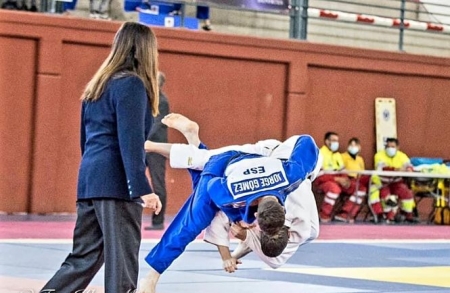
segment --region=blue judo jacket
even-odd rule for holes
[[[251,203],[260,197],[269,195],[276,196],[283,206],[287,195],[298,187],[304,179],[308,177],[314,170],[318,160],[319,152],[318,148],[312,137],[308,135],[304,135],[299,137],[293,149],[291,156],[286,160],[281,160],[269,157],[264,157],[254,154],[248,154],[232,151],[217,155],[212,157],[205,167],[202,174],[206,176],[212,175],[216,177],[209,181],[207,191],[212,201],[234,222],[242,220],[248,223],[255,221],[254,213],[251,209]]]

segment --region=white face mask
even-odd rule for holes
[[[386,154],[390,157],[394,157],[396,155],[397,149],[394,147],[390,147],[386,148]]]
[[[330,149],[332,152],[336,152],[339,148],[339,142],[331,142],[330,145]]]
[[[359,151],[359,147],[355,146],[349,146],[348,148],[348,152],[353,155],[356,155]]]

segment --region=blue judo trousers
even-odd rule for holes
[[[189,170],[193,184],[193,191],[173,220],[159,242],[150,252],[145,259],[151,267],[161,274],[170,266],[173,261],[183,253],[187,245],[195,239],[212,221],[217,211],[222,210],[234,223],[243,220],[248,223],[252,223],[255,219],[254,214],[250,209],[250,204],[258,198],[268,195],[276,196],[283,206],[287,195],[298,187],[302,181],[312,173],[317,163],[319,151],[312,137],[305,135],[299,137],[288,160],[281,160],[235,151],[230,151],[211,157],[203,171]],[[227,168],[235,170],[229,173]],[[198,148],[206,148],[203,144]]]

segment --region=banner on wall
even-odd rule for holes
[[[263,11],[275,11],[288,13],[289,9],[289,0],[203,0],[197,2],[201,3],[205,3],[206,5],[209,3],[213,4],[226,6],[237,7],[244,9]]]

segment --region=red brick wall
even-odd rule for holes
[[[251,142],[266,138],[282,139],[292,134],[311,133],[320,145],[325,131],[334,130],[340,133],[344,142],[353,135],[362,139],[364,157],[370,168],[375,145],[374,114],[374,101],[376,97],[392,97],[397,99],[398,132],[403,150],[412,156],[436,156],[449,157],[450,133],[446,120],[450,113],[450,100],[447,93],[450,83],[450,59],[313,44],[306,42],[283,40],[272,40],[183,30],[155,28],[160,48],[160,68],[168,76],[165,89],[173,111],[182,113],[198,121],[201,127],[200,136],[210,147]],[[79,161],[79,97],[85,85],[108,53],[113,36],[121,23],[89,20],[10,11],[0,11],[0,198],[0,211],[44,213],[59,212],[74,212],[75,206],[77,173]],[[186,171],[168,169],[167,174],[169,204],[168,213],[175,213],[192,189]],[[173,142],[183,142],[182,136],[170,130],[169,139]]]

